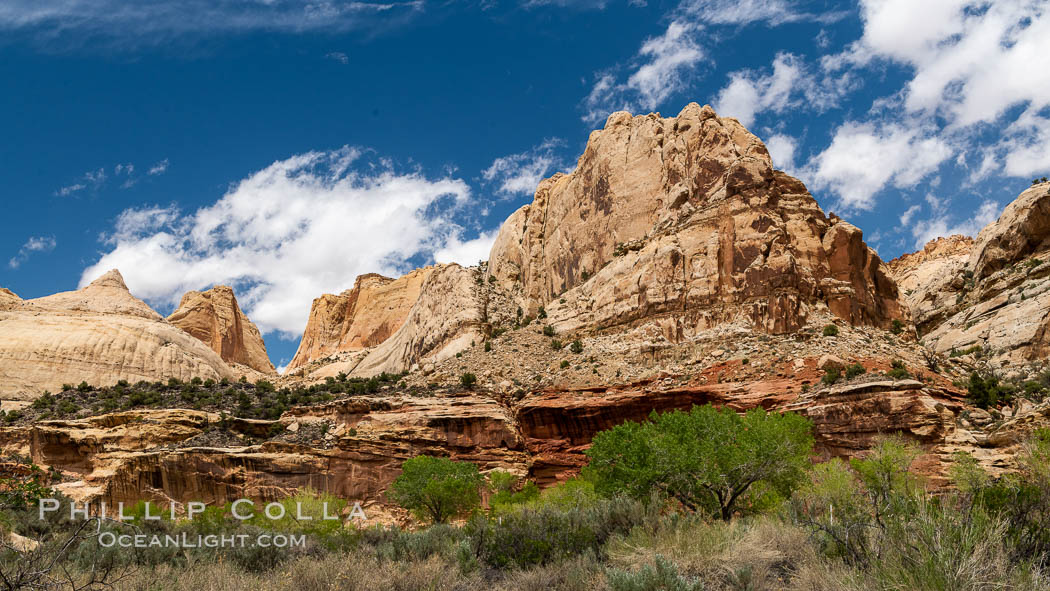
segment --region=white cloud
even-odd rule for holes
[[[349,58],[347,54],[342,52],[329,52],[325,57],[331,60],[336,61],[346,66],[349,62]]]
[[[855,86],[852,77],[841,75],[819,79],[812,73],[801,58],[792,54],[781,52],[775,56],[770,73],[762,74],[755,70],[740,70],[729,75],[730,81],[720,92],[716,101],[716,110],[720,115],[734,117],[746,126],[752,125],[758,113],[766,111],[781,113],[789,109],[803,108],[820,112],[836,106],[844,95]]]
[[[406,270],[403,262],[414,257],[428,258],[435,252],[457,256],[473,255],[482,240],[460,242],[461,228],[450,219],[451,212],[466,204],[471,192],[463,181],[451,178],[430,179],[417,172],[397,172],[388,164],[364,159],[360,150],[345,148],[329,152],[309,152],[276,162],[242,180],[215,203],[186,214],[173,207],[155,207],[127,210],[117,219],[113,233],[104,238],[110,250],[81,275],[82,286],[112,267],[120,269],[133,293],[155,303],[173,306],[185,291],[222,283],[233,284],[247,313],[264,332],[279,331],[284,335],[300,335],[313,299],[323,293],[338,292],[352,285],[356,275],[372,271],[395,276]]]
[[[674,20],[662,35],[649,38],[642,44],[631,68],[632,72],[623,83],[619,83],[616,76],[607,72],[599,75],[591,91],[583,102],[585,113],[583,120],[590,124],[600,122],[615,110],[654,111],[662,102],[685,86],[688,74],[706,55],[695,38],[700,29],[698,25],[688,21]]]
[[[40,252],[48,252],[52,250],[56,247],[57,243],[54,237],[31,237],[20,249],[17,255],[9,260],[8,266],[12,269],[18,269],[33,253]]]
[[[1045,0],[940,0],[863,0],[860,7],[864,26],[863,36],[843,53],[826,58],[824,66],[832,70],[866,67],[877,59],[902,64],[911,69],[910,78],[900,92],[902,109],[908,118],[920,117],[929,122],[938,122],[945,136],[962,146],[989,125],[1007,128],[1000,141],[981,149],[983,159],[978,170],[971,172],[971,182],[987,177],[1001,164],[1007,176],[1025,176],[1050,170],[1050,126],[1040,114],[1050,107],[1050,68],[1043,67],[1050,50],[1050,14]]]
[[[997,219],[1000,212],[1000,208],[997,202],[988,200],[981,203],[975,214],[963,221],[952,224],[949,221],[949,216],[944,214],[936,216],[930,219],[917,221],[912,228],[912,234],[915,239],[914,248],[918,250],[931,240],[956,234],[961,234],[975,237],[983,228]],[[902,217],[902,224],[905,223]]]
[[[847,122],[836,128],[831,144],[807,164],[805,173],[815,188],[831,191],[839,197],[839,205],[846,209],[871,209],[874,205],[873,196],[888,185],[901,189],[910,188],[937,169],[954,152],[943,139],[923,133],[917,126],[908,127],[896,124],[885,124],[879,127],[871,123]]]
[[[150,167],[147,173],[148,175],[153,176],[159,175],[164,173],[167,171],[169,164],[169,160],[166,158]]]
[[[158,43],[174,35],[261,31],[295,32],[324,31],[342,31],[396,21],[423,12],[423,0],[383,3],[352,0],[323,0],[156,0],[133,2],[117,0],[5,0],[0,6],[0,30],[36,32],[45,41],[68,36],[111,38],[144,43]]]
[[[506,197],[517,195],[532,195],[541,180],[564,165],[563,160],[554,152],[564,145],[564,140],[552,138],[546,140],[541,144],[527,151],[498,158],[481,174],[485,182],[497,185],[496,192]]]
[[[921,210],[921,206],[917,204],[911,206],[903,212],[899,218],[900,224],[903,226],[907,226],[912,218]]]
[[[799,10],[794,2],[783,0],[683,0],[682,9],[711,24],[739,25],[760,22],[767,22],[772,25],[778,25],[787,22],[810,19],[814,17]]]
[[[433,259],[439,263],[456,263],[466,266],[476,265],[480,261],[488,260],[492,246],[498,234],[499,228],[486,232],[482,232],[476,239],[461,241],[456,235],[450,236],[445,246],[434,252]]]
[[[797,143],[795,139],[789,136],[782,134],[775,134],[768,137],[764,142],[770,154],[774,166],[782,170],[789,172],[795,168],[795,154],[797,147]]]

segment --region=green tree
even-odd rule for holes
[[[598,492],[604,494],[625,493],[636,498],[648,498],[654,489],[662,491],[692,510],[710,512],[729,522],[735,512],[757,506],[765,495],[789,495],[803,477],[808,466],[813,440],[809,420],[792,413],[768,413],[762,409],[753,409],[742,416],[730,409],[718,409],[707,405],[694,407],[690,412],[677,411],[661,414],[653,413],[645,423],[628,422],[598,434],[587,454],[591,460],[584,474],[595,481]]]
[[[388,494],[393,501],[412,512],[421,520],[428,519],[434,523],[444,523],[450,518],[477,508],[480,503],[480,489],[485,481],[474,464],[427,456],[419,456],[403,462],[401,475],[392,483]]]

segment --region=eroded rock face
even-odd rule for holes
[[[0,397],[27,400],[38,397],[44,389],[57,390],[64,383],[87,382],[94,385],[110,385],[121,379],[132,381],[195,377],[236,379],[235,372],[214,352],[201,342],[167,322],[147,305],[130,294],[119,273],[113,270],[79,290],[8,304],[0,312]]]
[[[216,286],[204,292],[190,291],[184,295],[178,308],[166,319],[172,324],[205,343],[226,362],[244,365],[264,373],[275,373],[274,367],[267,356],[265,344],[257,327],[241,312],[232,288],[227,286]]]
[[[0,428],[0,451],[28,455],[38,464],[54,467],[75,478],[57,488],[79,501],[104,502],[112,508],[117,502],[132,503],[140,499],[183,502],[194,500],[219,504],[241,498],[268,500],[283,498],[305,487],[354,500],[375,500],[399,473],[402,461],[422,454],[440,455],[477,463],[482,469],[501,468],[525,473],[527,459],[511,418],[497,403],[478,397],[466,396],[448,400],[410,398],[355,398],[291,412],[281,420],[286,424],[326,419],[339,420],[330,446],[304,445],[274,441],[234,448],[182,447],[176,445],[198,435],[221,420],[215,413],[187,410],[133,411],[69,421],[46,421],[29,427]],[[235,432],[266,431],[272,422],[233,420],[229,428]]]
[[[420,288],[419,295],[400,328],[391,336],[373,349],[352,368],[352,375],[366,377],[385,372],[396,373],[430,361],[447,359],[466,348],[484,340],[487,302],[480,297],[475,272],[455,264],[437,266],[427,277]]]
[[[999,219],[982,230],[974,242],[955,237],[928,244],[922,253],[903,256],[891,265],[892,272],[905,289],[905,300],[911,308],[920,337],[928,345],[940,353],[961,352],[975,348],[984,350],[989,358],[1001,364],[1016,364],[1044,358],[1050,353],[1050,190],[1050,184],[1044,183],[1029,188],[1007,207]]]
[[[292,370],[337,353],[353,352],[379,345],[397,331],[404,323],[419,296],[423,283],[436,267],[427,267],[415,270],[397,279],[392,279],[376,274],[369,274],[358,277],[353,288],[338,295],[326,294],[314,300],[299,348],[288,368]]]
[[[850,323],[883,326],[903,317],[896,287],[876,253],[864,244],[860,230],[836,218],[825,216],[801,182],[773,169],[766,147],[735,120],[717,117],[711,108],[690,104],[675,118],[612,114],[603,130],[593,132],[574,172],[542,181],[532,203],[515,212],[503,226],[490,254],[489,273],[500,283],[518,291],[523,308],[533,314],[544,305],[559,329],[608,328],[661,317],[671,319],[670,336],[675,339],[738,318],[747,318],[755,329],[775,334],[796,331],[816,309],[827,309]]]
[[[22,303],[22,299],[6,288],[0,288],[0,310],[3,310],[17,307]]]

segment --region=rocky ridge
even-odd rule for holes
[[[904,291],[904,299],[911,310],[920,338],[936,352],[952,355],[972,355],[976,353],[1002,367],[1045,360],[1050,350],[1050,260],[1050,183],[1041,183],[1032,186],[1006,207],[999,219],[982,229],[975,241],[957,237],[931,242],[922,252],[901,257],[890,264],[891,272]]]
[[[238,375],[213,351],[200,341],[167,322],[147,305],[130,294],[119,272],[112,270],[81,289],[35,299],[14,301],[9,295],[0,310],[0,396],[7,399],[32,400],[45,389],[56,390],[64,383],[110,384],[122,379],[132,381],[174,377],[187,380],[193,377],[237,379]]]

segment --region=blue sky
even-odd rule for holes
[[[860,2],[761,0],[446,2],[367,3],[336,0],[141,0],[6,0],[0,8],[0,197],[4,206],[0,242],[0,283],[26,299],[76,287],[117,266],[134,292],[166,315],[186,290],[232,283],[246,312],[263,329],[274,364],[284,365],[294,352],[313,297],[349,288],[360,272],[395,274],[435,260],[471,263],[483,258],[501,221],[530,198],[538,179],[573,167],[590,131],[617,109],[675,115],[688,101],[713,104],[722,116],[736,116],[769,145],[776,165],[803,179],[823,207],[858,225],[885,260],[915,249],[934,236],[958,232],[974,234],[1036,177],[1050,174],[1050,31],[1047,1],[867,0]]]

